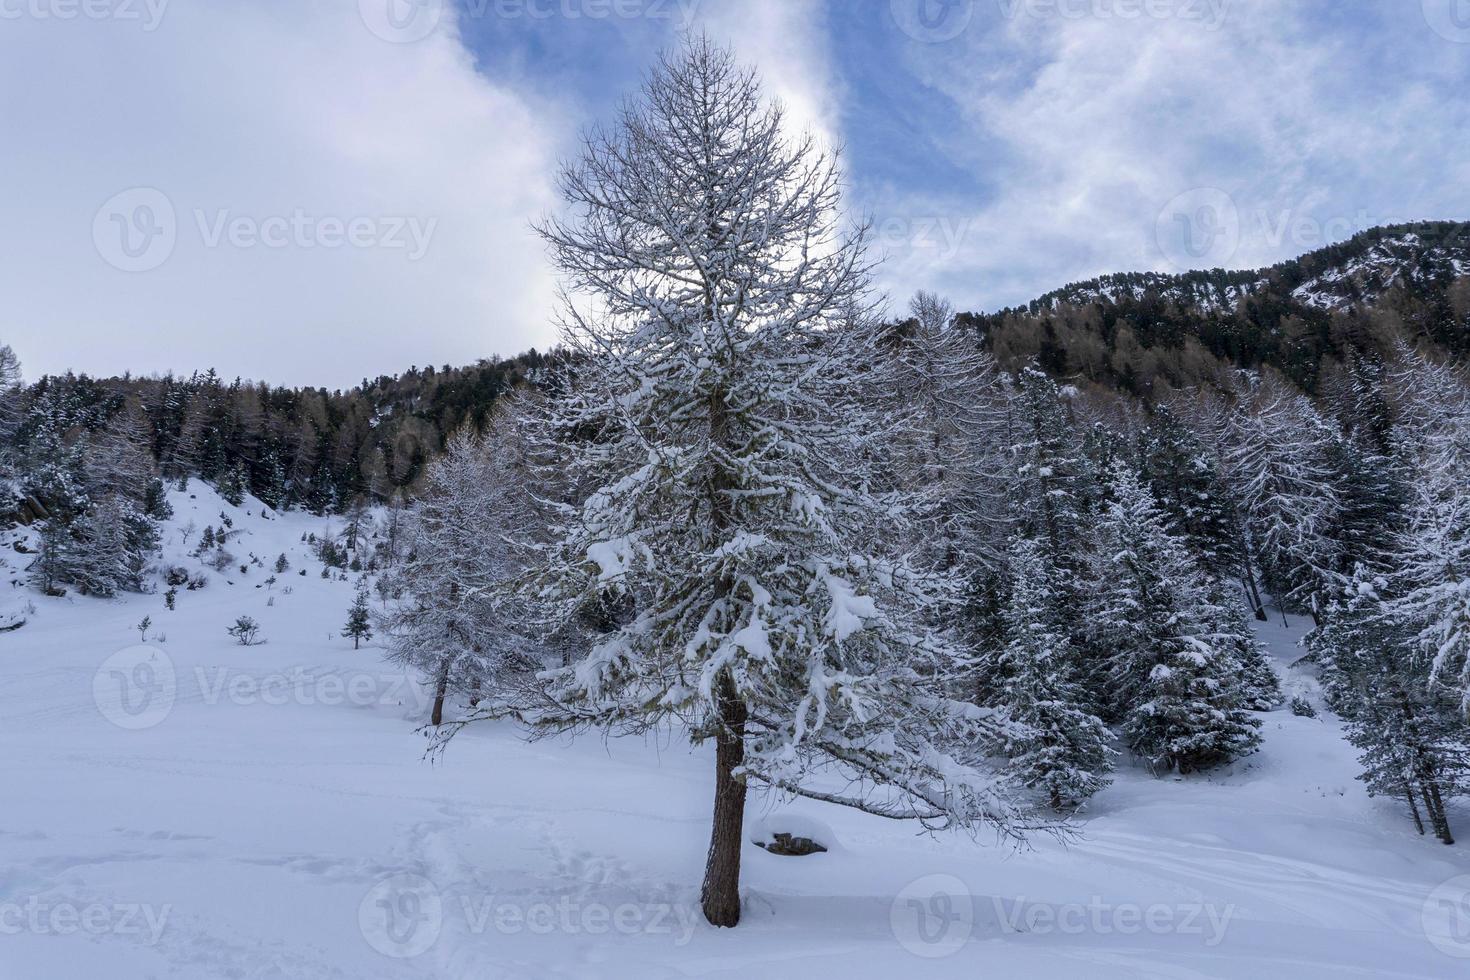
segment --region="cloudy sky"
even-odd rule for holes
[[[792,119],[844,148],[852,211],[870,217],[887,260],[880,284],[897,302],[918,287],[940,290],[965,309],[994,309],[1105,271],[1263,265],[1393,220],[1470,217],[1470,0],[795,0],[0,0],[0,340],[18,351],[30,376],[70,369],[103,375],[203,368],[285,384],[342,387],[414,364],[457,364],[555,342],[548,320],[555,284],[529,223],[556,206],[550,178],[584,126],[609,115],[654,54],[691,26],[731,42],[789,108]]]

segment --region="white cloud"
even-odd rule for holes
[[[557,142],[576,128],[477,74],[449,19],[418,43],[390,44],[365,28],[356,0],[317,3],[183,0],[165,6],[155,29],[134,21],[22,17],[0,23],[1,134],[0,229],[0,341],[14,345],[31,375],[70,368],[103,374],[207,367],[281,383],[340,386],[416,363],[461,363],[549,344],[550,272],[528,222],[550,208]],[[157,203],[157,195],[121,199],[135,247],[146,241],[138,231],[170,205],[176,217],[176,241],[166,260],[149,271],[120,272],[121,225],[97,211],[120,191],[156,188],[167,205],[137,213],[136,202]]]
[[[1330,23],[1320,8],[1240,0],[1212,7],[1195,2],[1157,5],[1166,12],[1218,11],[1218,18],[1105,16],[1110,3],[1060,5],[1088,15],[1059,16],[1057,4],[1012,5],[1022,13],[989,26],[976,24],[942,61],[933,48],[917,48],[910,67],[959,106],[965,141],[986,151],[964,162],[995,184],[993,199],[983,203],[900,194],[899,211],[941,215],[966,230],[961,246],[945,254],[910,255],[901,276],[910,284],[944,288],[964,305],[990,308],[1031,298],[1050,287],[1105,272],[1198,265],[1257,266],[1294,256],[1376,224],[1422,218],[1466,218],[1464,187],[1470,153],[1470,105],[1452,91],[1469,48],[1447,43],[1416,16],[1389,17],[1381,30],[1357,17]],[[1202,246],[1197,259],[1157,232],[1176,223],[1174,211],[1223,220],[1229,217],[1205,206],[1225,199],[1240,221],[1238,240],[1194,229]]]
[[[701,3],[696,27],[707,32],[711,38],[731,45],[739,61],[757,67],[766,93],[782,102],[792,131],[809,132],[829,146],[841,146],[840,110],[841,94],[832,66],[828,48],[827,9],[815,0],[755,0],[739,3],[725,1]]]

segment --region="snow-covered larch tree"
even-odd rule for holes
[[[975,333],[960,326],[948,300],[922,290],[911,299],[908,319],[880,327],[878,368],[885,383],[879,386],[894,411],[895,423],[888,431],[901,486],[915,498],[918,521],[933,558],[947,567],[974,561],[993,567],[1002,566],[1006,542],[1010,389],[1008,382]]]
[[[495,416],[483,437],[462,431],[451,438],[444,454],[429,467],[420,494],[403,524],[408,556],[394,576],[402,593],[380,622],[394,660],[424,672],[435,688],[431,724],[441,725],[446,696],[453,691],[472,697],[493,693],[511,679],[535,668],[534,647],[519,628],[524,619],[509,583],[523,571],[532,532],[539,524],[527,482],[527,470],[516,420],[508,411]]]
[[[1244,397],[1231,417],[1225,466],[1232,492],[1248,533],[1248,549],[1263,571],[1279,605],[1316,614],[1335,580],[1336,544],[1331,533],[1341,511],[1329,451],[1338,435],[1307,398],[1278,379],[1266,378]]]
[[[1429,662],[1427,685],[1453,691],[1460,699],[1462,711],[1470,718],[1470,497],[1465,493],[1470,474],[1470,432],[1448,429],[1436,437],[1422,441],[1406,522],[1393,555],[1398,595],[1390,605],[1398,620],[1409,625]]]
[[[542,434],[591,489],[578,504],[565,506],[533,594],[564,622],[579,622],[591,636],[573,663],[544,675],[545,689],[519,716],[542,730],[646,731],[671,721],[716,746],[713,823],[702,895],[704,916],[719,927],[738,923],[743,814],[748,783],[935,825],[987,825],[1017,837],[1026,825],[1000,776],[977,754],[1010,724],[1001,713],[952,700],[957,657],[933,626],[947,589],[912,570],[890,544],[912,540],[901,494],[890,493],[880,420],[862,388],[876,356],[867,324],[869,273],[864,229],[843,230],[837,162],[808,138],[787,133],[780,107],[764,103],[757,77],[708,40],[696,38],[658,62],[610,131],[594,131],[560,179],[569,211],[541,229],[569,289],[563,330],[574,357]]]

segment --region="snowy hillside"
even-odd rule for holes
[[[1049,292],[1030,305],[1033,310],[1056,311],[1067,305],[1157,302],[1204,314],[1232,312],[1243,300],[1285,300],[1318,310],[1339,311],[1354,306],[1373,306],[1397,286],[1407,289],[1426,288],[1470,276],[1470,245],[1462,225],[1430,224],[1380,228],[1267,269],[1231,271],[1215,270],[1173,274],[1154,272],[1108,274]]]
[[[11,586],[6,602],[28,622],[0,636],[0,728],[10,789],[0,830],[0,976],[7,978],[141,978],[838,977],[1451,977],[1470,965],[1470,855],[1415,835],[1396,807],[1367,799],[1335,720],[1268,714],[1261,753],[1207,778],[1159,779],[1126,767],[1094,801],[1070,847],[1041,840],[1025,853],[836,808],[752,796],[747,824],[752,838],[788,830],[826,844],[827,853],[789,858],[746,845],[745,918],[737,930],[715,930],[699,918],[696,893],[708,837],[710,761],[671,732],[664,739],[525,743],[511,727],[471,728],[436,765],[424,757],[425,689],[339,634],[355,584],[323,577],[302,535],[325,533],[326,519],[230,506],[194,482],[166,528],[165,560],[198,568],[181,530],[231,519],[231,553],[268,566],[214,573],[203,590],[180,590],[174,612],[157,593],[115,601],[52,599]],[[1311,677],[1288,669],[1299,630],[1279,626],[1264,627],[1290,692],[1316,697]],[[224,630],[241,614],[260,621],[262,645],[240,647]],[[146,614],[154,623],[143,647],[136,626]],[[265,585],[281,553],[291,568]]]

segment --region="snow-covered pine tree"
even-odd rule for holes
[[[1008,733],[999,750],[1009,759],[1011,772],[1026,787],[1040,790],[1054,810],[1081,804],[1108,783],[1112,765],[1111,732],[1088,708],[1086,694],[1075,678],[1075,654],[1062,623],[1063,597],[1059,594],[1041,548],[1031,539],[1019,538],[1008,553],[1009,589],[1003,615],[1005,634],[997,665],[1003,677],[1002,696],[1014,720],[1024,727]]]
[[[1238,685],[1243,706],[1251,711],[1266,712],[1278,707],[1285,702],[1279,678],[1269,659],[1263,644],[1257,639],[1249,624],[1240,590],[1231,581],[1207,578],[1206,584],[1211,645],[1238,665]]]
[[[1065,589],[1075,586],[1064,574],[1078,569],[1085,539],[1088,509],[1097,497],[1096,479],[1066,405],[1066,393],[1052,378],[1032,366],[1017,374],[1012,439],[1012,500],[1020,534],[1035,539],[1042,546],[1048,564],[1061,576],[1058,587]]]
[[[1014,836],[1024,829],[1004,780],[974,755],[999,736],[1003,717],[950,699],[955,654],[931,628],[942,594],[893,554],[888,542],[913,538],[898,495],[876,493],[890,471],[863,376],[878,356],[863,328],[869,280],[863,233],[842,233],[838,167],[808,139],[788,135],[780,108],[763,105],[758,79],[710,41],[694,37],[680,52],[662,58],[611,131],[595,131],[561,179],[569,216],[541,229],[576,301],[567,303],[565,338],[576,353],[565,396],[555,400],[545,435],[596,489],[561,515],[536,594],[566,623],[613,596],[620,614],[597,620],[591,651],[546,677],[544,700],[521,715],[540,729],[647,730],[675,720],[716,745],[714,817],[701,904],[710,923],[737,924],[743,813],[748,782],[935,825],[988,823]],[[808,779],[815,770],[849,773],[856,792],[833,791]]]
[[[1221,612],[1211,601],[1208,585],[1180,539],[1173,534],[1151,494],[1130,467],[1119,464],[1109,476],[1108,501],[1099,517],[1091,560],[1089,624],[1093,649],[1110,651],[1110,703],[1116,706],[1129,748],[1157,769],[1190,772],[1240,757],[1259,745],[1258,723],[1245,712],[1238,680],[1240,667],[1217,638]]]
[[[64,595],[65,585],[75,580],[77,572],[85,563],[67,524],[59,517],[51,517],[40,524],[38,539],[39,548],[37,556],[29,566],[31,584],[46,595]]]
[[[130,549],[129,530],[132,506],[115,496],[108,496],[75,523],[73,531],[77,538],[74,551],[78,559],[72,579],[83,594],[107,597],[140,584],[143,556]]]
[[[249,476],[245,465],[243,461],[224,469],[216,485],[219,494],[226,502],[234,506],[241,506],[245,495],[249,492]]]
[[[373,633],[371,613],[369,605],[366,581],[362,581],[358,586],[343,629],[343,634],[353,639],[354,649],[358,649],[362,640],[371,640]]]
[[[1138,436],[1138,456],[1141,474],[1176,529],[1183,534],[1202,569],[1222,581],[1241,575],[1245,557],[1241,552],[1242,535],[1238,516],[1233,507],[1217,461],[1208,447],[1180,418],[1171,404],[1158,404]]]

